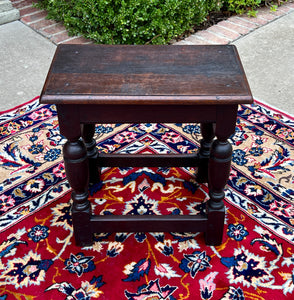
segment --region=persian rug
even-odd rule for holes
[[[203,233],[156,232],[152,233],[110,233],[106,232],[95,235],[93,246],[81,248],[74,244],[71,216],[70,188],[66,179],[62,155],[62,145],[65,141],[59,131],[55,105],[40,106],[37,99],[0,115],[0,179],[0,299],[127,299],[131,300],[154,299],[180,300],[185,299],[294,299],[294,189],[294,118],[257,101],[252,105],[240,106],[235,135],[229,138],[234,148],[230,178],[227,186],[225,202],[226,214],[223,244],[217,247],[205,246]],[[91,186],[89,193],[93,209],[98,214],[203,214],[208,196],[208,185],[195,183],[195,168],[146,168],[106,168],[102,170],[102,184]],[[101,124],[96,126],[95,138],[100,152],[141,153],[194,153],[199,147],[200,129],[198,124]]]

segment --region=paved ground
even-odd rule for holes
[[[233,43],[237,46],[253,95],[258,99],[264,101],[289,113],[294,116],[294,12],[293,12],[255,31]]]
[[[0,55],[1,59],[0,64],[0,111],[14,107],[31,99],[39,95],[46,77],[56,46],[50,41],[35,32],[30,28],[18,21],[0,25]]]
[[[294,115],[293,96],[294,92],[294,3],[290,2],[282,6],[274,13],[266,9],[261,9],[257,18],[249,18],[245,16],[233,17],[226,21],[221,22],[205,31],[201,31],[176,44],[226,44],[231,43],[237,45],[254,96],[258,99],[268,103]],[[91,42],[80,37],[70,37],[62,24],[45,19],[47,13],[34,8],[31,3],[36,0],[11,0],[12,4],[20,10],[21,21],[11,22],[0,26],[0,111],[8,109],[31,99],[40,94],[49,66],[57,44],[62,43],[87,43]]]

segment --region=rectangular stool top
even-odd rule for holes
[[[252,103],[253,99],[246,77],[235,46],[231,45],[183,46],[157,45],[73,45],[65,44],[58,46],[41,95],[40,103],[71,104],[91,104],[162,105],[214,105]]]

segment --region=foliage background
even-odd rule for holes
[[[49,18],[62,21],[71,35],[81,35],[92,40],[97,43],[106,44],[164,44],[188,31],[194,26],[203,23],[211,11],[229,11],[239,13],[243,13],[249,10],[253,15],[255,9],[261,4],[261,0],[151,0],[124,0],[120,1],[116,0],[43,0],[39,2],[38,6],[47,10]]]

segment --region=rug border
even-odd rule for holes
[[[279,113],[281,113],[287,117],[293,120],[294,120],[294,115],[293,115],[278,108],[271,104],[269,104],[265,102],[254,97],[254,103],[256,103],[265,107],[269,109],[271,109]],[[10,112],[21,107],[22,106],[26,105],[40,98],[40,96],[37,96],[32,99],[7,110],[1,111],[0,110],[0,115]]]
[[[257,99],[254,96],[254,103],[258,103],[257,104],[269,109],[276,111],[277,113],[281,113],[282,114],[286,117],[294,121],[294,115],[290,114],[291,113],[286,112],[283,110],[271,104],[269,104],[261,100]]]
[[[21,107],[27,105],[32,102],[33,102],[38,99],[39,99],[40,96],[37,96],[32,99],[26,102],[16,106],[7,110],[1,111],[0,110],[0,115],[2,115],[6,113],[8,113]]]

